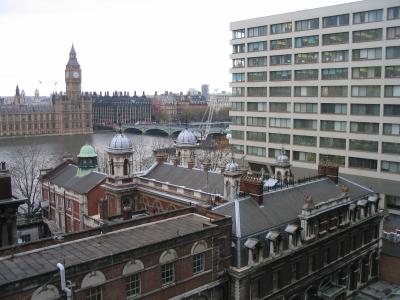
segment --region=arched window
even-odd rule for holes
[[[161,266],[161,281],[163,285],[167,285],[174,282],[175,280],[175,262],[178,258],[178,256],[175,250],[171,249],[165,251],[161,254],[159,262],[160,262]]]
[[[51,284],[47,285],[46,285],[35,290],[32,295],[31,300],[48,300],[59,299],[59,292],[57,288],[53,285],[49,285]]]
[[[100,271],[94,271],[85,275],[85,276],[82,281],[81,286],[82,289],[86,289],[85,292],[86,299],[103,299],[102,294],[102,286],[106,281],[105,275]]]
[[[143,263],[139,260],[133,260],[135,261],[130,261],[124,266],[123,271],[123,276],[125,276],[126,288],[126,295],[127,299],[133,298],[141,294],[141,277],[140,273],[144,268],[144,267]]]
[[[193,274],[199,273],[204,271],[205,267],[205,251],[206,251],[208,247],[206,241],[202,240],[195,243],[194,244],[191,249],[192,259],[192,268]]]
[[[124,160],[123,169],[123,174],[124,176],[129,175],[130,168],[129,167],[129,160],[127,159]]]
[[[111,175],[114,175],[114,162],[112,158],[110,161],[110,171]]]

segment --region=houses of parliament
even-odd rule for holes
[[[31,105],[23,103],[23,98],[17,86],[13,104],[0,104],[0,137],[24,136],[35,135],[62,135],[92,133],[92,101],[89,93],[82,93],[81,88],[82,72],[78,62],[74,46],[72,45],[65,71],[66,93],[51,94],[51,104],[43,105]]]

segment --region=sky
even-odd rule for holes
[[[54,91],[65,91],[64,72],[72,42],[74,44],[82,71],[82,90],[87,91],[124,91],[151,94],[167,91],[186,93],[190,87],[200,90],[201,84],[210,84],[210,92],[229,90],[231,60],[229,56],[231,52],[229,23],[234,21],[349,2],[349,0],[283,0],[279,1],[263,0],[0,0],[0,96],[14,96],[16,84],[28,95],[33,95],[36,88],[40,90],[40,95],[45,96]]]

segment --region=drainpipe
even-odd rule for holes
[[[65,273],[65,269],[62,263],[57,263],[57,268],[58,268],[60,273],[61,289],[66,293],[67,299],[68,300],[72,300],[72,293],[71,289],[66,287]]]

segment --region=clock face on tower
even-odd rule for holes
[[[79,72],[75,71],[74,70],[73,74],[72,74],[74,78],[79,78]]]

